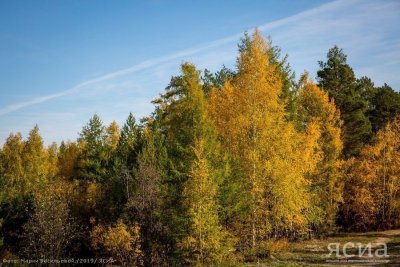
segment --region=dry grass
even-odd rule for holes
[[[269,259],[258,263],[249,263],[244,266],[400,266],[400,230],[380,232],[356,233],[343,233],[323,239],[316,239],[290,243],[287,244],[284,249],[275,251]],[[340,257],[336,258],[335,254],[328,257],[329,253],[328,246],[331,243],[340,243],[340,249],[348,242],[366,244],[371,243],[373,257],[368,257],[367,253],[362,257],[355,256],[347,258],[343,254],[341,249]],[[375,250],[383,247],[377,243],[387,243],[387,251],[388,257],[384,258],[376,257]],[[351,248],[346,252],[349,254],[357,254],[359,248]],[[276,247],[281,247],[278,243]]]

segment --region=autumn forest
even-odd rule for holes
[[[386,84],[377,87],[369,77],[356,77],[344,51],[335,45],[321,58],[316,78],[305,72],[296,78],[289,64],[287,56],[281,55],[281,50],[256,30],[251,34],[245,33],[239,42],[236,69],[222,67],[219,71],[199,70],[193,63],[183,63],[162,94],[153,101],[154,111],[146,118],[136,118],[130,113],[124,125],[103,125],[101,118],[96,114],[83,126],[78,139],[45,146],[37,125],[25,138],[19,133],[11,133],[0,150],[0,258],[15,259],[112,259],[113,264],[125,266],[228,266],[265,259],[287,243],[314,238],[323,238],[337,232],[357,232],[385,230],[400,227],[400,101],[400,93]]]

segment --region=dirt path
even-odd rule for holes
[[[263,266],[318,266],[334,267],[338,266],[342,267],[347,266],[400,266],[400,229],[359,233],[342,233],[322,239],[315,239],[296,242],[291,243],[289,249],[278,254],[274,257],[265,262]],[[332,254],[330,248],[337,248],[331,244],[339,244],[339,254],[337,251]],[[345,245],[347,245],[346,256],[343,251]],[[248,266],[258,266],[249,264]],[[362,252],[360,255],[360,246]]]
[[[381,234],[388,235],[386,236],[400,235],[400,229],[393,229],[395,230],[390,230],[379,232]]]
[[[392,229],[394,230],[389,230],[378,232],[371,232],[363,233],[363,235],[375,234],[378,235],[385,235],[383,236],[378,238],[371,242],[373,248],[378,246],[383,243],[387,244],[388,243],[393,239],[389,237],[391,236],[400,235],[400,229]]]
[[[371,247],[374,248],[375,248],[382,245],[382,244],[386,244],[390,242],[393,239],[386,237],[380,237],[371,242]]]

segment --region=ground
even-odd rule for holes
[[[249,264],[246,266],[325,266],[400,266],[400,229],[380,232],[354,233],[345,233],[336,235],[325,239],[317,240],[317,239],[291,243],[286,251],[277,253],[269,259],[256,264]],[[368,249],[363,255],[359,255],[359,245],[362,251],[367,244],[370,244],[372,256],[368,255]],[[331,244],[336,242],[340,249],[339,257],[336,257],[335,244]],[[348,243],[346,252],[349,257],[346,257],[343,253],[343,246]],[[328,258],[329,252],[328,245],[334,250],[332,255]],[[384,242],[387,246],[387,257],[384,256]],[[357,248],[350,248],[354,245]]]

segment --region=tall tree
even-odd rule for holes
[[[106,138],[105,129],[99,116],[96,113],[83,128],[80,134],[79,142],[82,148],[78,161],[79,178],[88,181],[101,181],[104,179],[107,172],[106,168],[107,158],[105,146]]]
[[[138,160],[138,155],[141,149],[142,138],[141,129],[136,123],[135,119],[132,114],[130,114],[121,130],[114,124],[112,128],[110,124],[107,142],[108,165],[107,169],[109,178],[105,187],[107,199],[105,200],[108,204],[110,213],[109,217],[114,218],[118,218],[123,211],[124,207],[128,200],[134,192],[135,184],[135,177],[134,173]],[[112,147],[109,145],[113,143]]]
[[[26,221],[29,215],[31,205],[29,194],[31,189],[25,173],[23,160],[24,144],[21,134],[17,133],[18,134],[10,134],[3,146],[1,158],[2,172],[0,176],[1,194],[0,210],[1,230],[1,237],[4,241],[6,248],[12,251],[18,251],[20,246],[22,226]]]
[[[317,73],[319,85],[320,87],[328,92],[330,97],[334,98],[336,104],[341,112],[341,118],[344,123],[344,154],[347,156],[357,155],[362,147],[370,141],[372,136],[372,131],[371,124],[366,114],[368,107],[367,103],[362,97],[359,90],[357,90],[356,78],[352,69],[347,63],[347,58],[342,49],[335,46],[327,52],[327,61],[325,62],[320,61],[319,64],[320,68]]]
[[[2,188],[2,192],[12,197],[17,195],[22,194],[27,191],[27,182],[25,176],[23,159],[24,145],[21,134],[17,133],[18,134],[10,134],[3,146],[2,153],[1,161],[2,169],[1,182]]]
[[[274,236],[283,236],[296,231],[308,225],[304,212],[310,203],[306,190],[306,184],[305,173],[315,165],[312,159],[318,133],[310,131],[310,135],[296,132],[293,122],[287,122],[284,102],[280,98],[282,91],[282,81],[277,65],[269,62],[268,51],[269,47],[257,30],[247,44],[247,48],[242,50],[238,59],[238,73],[234,80],[225,84],[221,90],[211,92],[210,101],[210,112],[222,141],[223,150],[227,152],[231,160],[232,177],[228,178],[240,188],[230,191],[229,202],[233,205],[230,222],[231,226],[235,227],[236,234],[241,240],[241,249],[250,248],[255,254],[268,238]],[[240,197],[235,196],[235,191],[239,193]],[[296,155],[302,151],[302,155]]]
[[[48,177],[50,164],[49,166],[47,151],[45,150],[42,137],[39,134],[39,128],[36,124],[35,127],[30,131],[28,139],[25,143],[24,150],[22,156],[23,163],[24,167],[24,173],[26,176],[28,182],[32,187],[40,183],[45,182]]]
[[[135,118],[131,112],[122,128],[120,136],[117,151],[118,149],[118,158],[120,162],[126,169],[131,170],[136,166],[137,158],[138,154],[141,149],[142,138],[142,134],[141,130],[139,126],[136,122]]]
[[[164,152],[162,146],[158,143],[161,137],[146,127],[144,133],[144,140],[143,149],[138,156],[137,166],[135,170],[135,183],[134,190],[129,196],[126,206],[125,213],[130,220],[136,221],[140,227],[141,237],[141,245],[144,257],[144,266],[161,266],[168,265],[167,254],[169,251],[165,224],[162,220],[163,206],[165,195],[164,185],[162,183],[162,160]]]
[[[195,266],[207,266],[221,263],[232,248],[227,236],[227,232],[222,228],[219,221],[217,196],[218,192],[218,185],[213,178],[212,169],[205,154],[204,147],[204,140],[196,140],[193,148],[195,157],[190,172],[189,178],[185,184],[183,193],[184,197],[184,202],[188,210],[188,214],[191,222],[189,234],[182,240],[181,245],[183,248],[188,250],[188,262]]]
[[[319,128],[321,135],[318,141],[319,148],[322,155],[314,172],[310,173],[310,185],[313,196],[313,207],[315,211],[313,224],[317,231],[327,231],[331,230],[335,227],[337,214],[339,205],[342,201],[342,191],[343,183],[340,169],[342,164],[341,155],[343,146],[342,137],[342,123],[339,110],[335,106],[333,99],[329,100],[327,92],[322,91],[318,86],[308,79],[308,74],[304,73],[300,80],[298,91],[298,97],[297,101],[300,126],[305,127],[314,123]]]
[[[159,130],[165,137],[166,150],[169,159],[165,168],[165,180],[167,191],[166,209],[165,214],[167,220],[176,244],[177,244],[186,236],[190,233],[190,216],[186,207],[183,203],[184,196],[183,192],[185,183],[190,179],[191,166],[195,156],[191,148],[195,140],[201,138],[204,140],[204,149],[208,159],[213,165],[216,160],[218,152],[214,129],[206,111],[203,87],[201,83],[200,74],[192,64],[186,63],[181,66],[182,76],[173,77],[165,93],[154,103],[158,104],[156,111],[156,119],[159,124]],[[215,172],[213,179],[218,180],[218,176],[219,172]],[[178,248],[177,252],[182,252]]]

